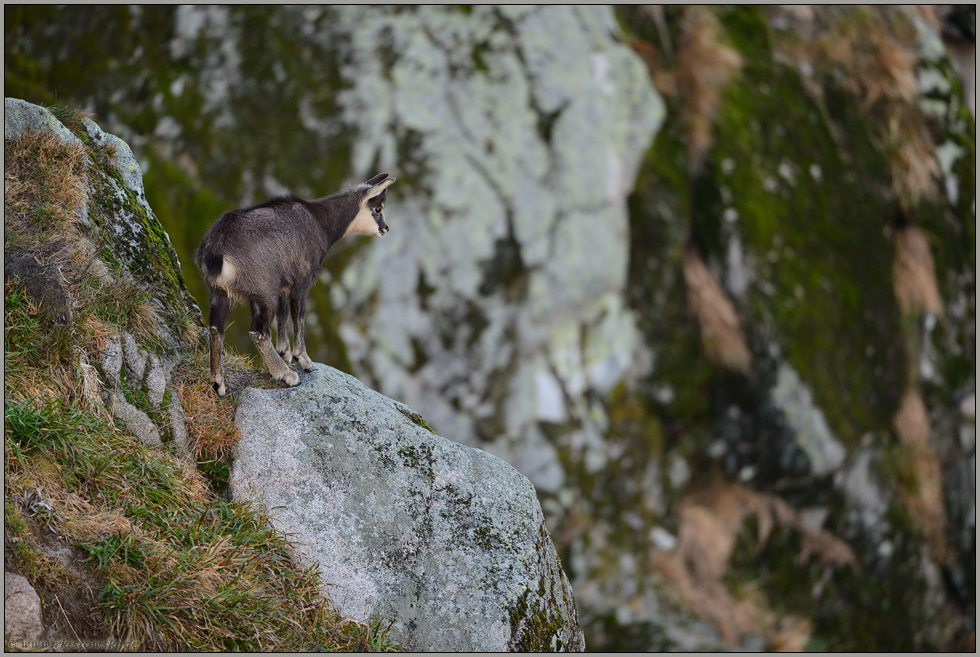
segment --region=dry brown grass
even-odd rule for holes
[[[693,5],[685,8],[680,24],[673,66],[667,65],[653,45],[635,41],[633,47],[647,64],[657,89],[677,104],[687,133],[689,169],[695,171],[712,144],[712,125],[718,114],[724,89],[740,73],[743,62],[739,52],[726,43],[722,25],[709,7]],[[666,48],[673,49],[662,10],[658,7],[649,7],[644,10],[651,17]]]
[[[909,209],[924,201],[934,201],[938,195],[939,167],[934,155],[935,145],[929,122],[918,105],[919,91],[916,70],[919,46],[917,33],[910,19],[901,20],[893,7],[871,7],[811,6],[812,18],[800,19],[797,15],[782,8],[770,8],[770,12],[793,20],[793,29],[776,35],[775,43],[781,58],[800,67],[806,91],[818,104],[823,102],[826,87],[840,85],[857,100],[861,109],[872,121],[875,140],[888,157],[892,177],[891,192],[904,209]],[[928,22],[936,20],[934,11],[920,7],[919,12]]]
[[[743,333],[738,315],[734,305],[698,254],[692,250],[688,250],[684,257],[683,268],[684,279],[687,287],[689,308],[696,318],[700,327],[702,344],[706,358],[713,363],[748,376],[751,372],[751,356]]]
[[[185,411],[185,422],[191,449],[199,457],[227,454],[237,440],[238,432],[234,419],[238,394],[233,394],[219,398],[210,385],[209,364],[209,352],[207,347],[201,347],[187,357],[173,372],[173,385]],[[226,380],[233,391],[262,383],[261,372],[250,358],[235,353],[226,345],[222,360]]]
[[[941,177],[940,167],[934,153],[935,143],[931,131],[921,118],[917,117],[917,109],[900,108],[887,118],[887,129],[882,138],[888,148],[889,162],[892,177],[891,186],[892,194],[903,208],[910,209],[922,202],[933,202],[939,197],[939,187],[937,182]]]
[[[175,388],[183,407],[189,411],[185,417],[190,447],[195,455],[222,453],[231,449],[238,437],[238,431],[234,421],[234,407],[230,399],[226,402],[221,398],[217,397],[206,379],[202,379],[194,382],[175,382]]]
[[[912,225],[898,228],[894,231],[895,258],[893,268],[893,284],[900,311],[905,314],[913,314],[929,312],[942,316],[943,308],[937,282],[934,263],[925,231]]]
[[[903,396],[892,422],[893,429],[903,447],[900,466],[904,500],[910,515],[924,536],[934,559],[941,564],[949,564],[953,557],[946,538],[947,522],[943,498],[941,465],[929,441],[931,430],[927,408],[919,393],[909,387]]]
[[[861,11],[835,22],[830,32],[818,39],[817,46],[822,57],[846,73],[842,79],[845,85],[856,95],[862,97],[862,107],[867,110],[880,100],[911,103],[919,92],[914,69],[915,57],[910,44],[900,42],[873,13]]]
[[[686,12],[678,45],[676,74],[677,78],[677,91],[689,107],[686,119],[689,142],[689,161],[696,167],[712,144],[712,125],[720,108],[722,91],[741,70],[743,62],[740,54],[734,48],[722,42],[722,29],[715,15],[707,7],[691,6]]]
[[[794,650],[806,645],[813,627],[808,620],[790,615],[774,614],[762,591],[750,591],[737,599],[724,584],[725,571],[746,518],[754,516],[758,527],[757,550],[762,550],[776,525],[784,527],[801,534],[801,551],[797,558],[802,564],[814,558],[830,567],[858,567],[856,557],[848,545],[828,532],[806,526],[793,508],[777,496],[753,492],[741,486],[717,482],[690,495],[680,504],[678,544],[672,552],[656,554],[651,564],[673,587],[681,599],[703,619],[715,627],[727,643],[733,644],[741,632],[759,633],[768,638],[773,650]]]
[[[67,145],[48,134],[28,132],[14,140],[5,139],[4,158],[5,208],[5,227],[9,226],[11,235],[30,238],[54,232],[64,235],[70,239],[75,236],[70,229],[77,221],[79,212],[85,200],[84,162],[85,150],[82,145]],[[43,209],[42,221],[36,221],[38,208]]]

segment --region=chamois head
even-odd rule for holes
[[[350,191],[358,197],[358,209],[356,215],[344,234],[359,234],[380,237],[387,233],[389,229],[383,215],[386,190],[396,179],[391,177],[386,173],[381,173]]]

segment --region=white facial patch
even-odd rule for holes
[[[388,178],[368,189],[363,194],[358,213],[343,235],[352,234],[360,234],[377,237],[383,236],[371,208],[367,206],[368,200],[375,198],[383,192],[388,187],[395,182],[395,178],[388,177]]]
[[[350,234],[361,234],[371,236],[380,237],[381,235],[377,222],[374,217],[371,209],[367,205],[367,197],[361,203],[359,211],[345,232],[345,235]]]

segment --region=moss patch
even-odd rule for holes
[[[536,597],[529,588],[520,596],[510,612],[510,618],[513,644],[512,650],[523,652],[563,652],[564,644],[559,638],[564,622],[561,614],[556,612],[553,617],[546,609],[540,607],[537,601],[539,597],[545,594],[543,581]]]
[[[412,421],[412,423],[425,429],[431,433],[435,434],[436,432],[429,426],[421,415],[403,406],[398,405],[397,410],[410,420]]]

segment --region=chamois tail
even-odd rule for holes
[[[207,251],[201,254],[201,261],[209,276],[214,277],[218,277],[221,273],[223,265],[223,255]]]

